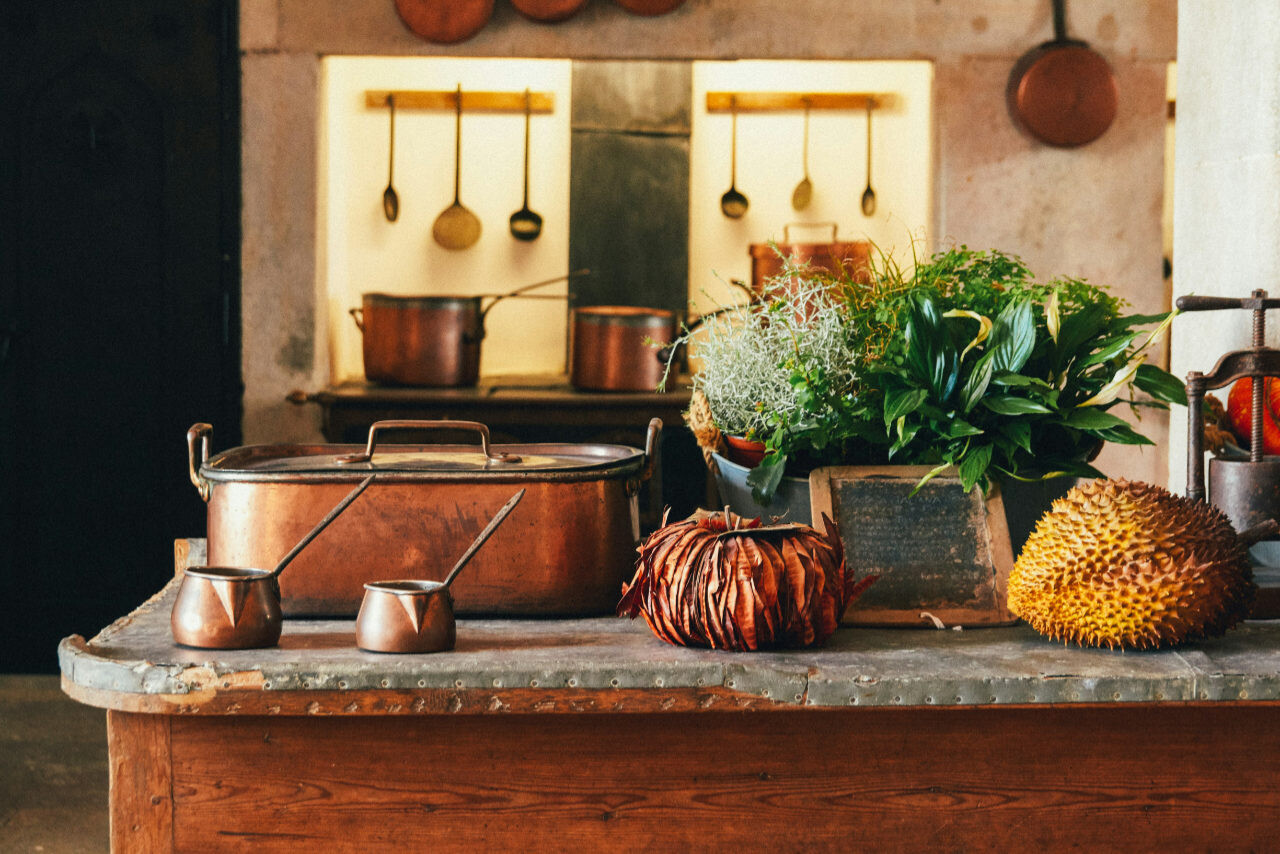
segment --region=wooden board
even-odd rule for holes
[[[108,744],[110,763],[110,827],[111,851],[117,854],[157,854],[173,850],[173,801],[172,764],[170,752],[170,716],[133,714],[109,710],[107,714]]]
[[[172,718],[173,851],[344,851],[849,850],[1083,850],[1092,851],[1269,850],[1280,822],[1280,708],[1219,708],[857,709],[816,712],[560,717],[511,716],[443,718]],[[165,814],[134,797],[138,838],[164,852]],[[155,761],[146,733],[135,727],[133,741],[113,740],[113,763],[119,767]],[[120,850],[144,850],[129,840]]]
[[[929,613],[947,625],[1007,625],[1017,621],[1007,609],[1006,588],[1014,560],[998,485],[984,498],[978,489],[966,493],[955,472],[944,472],[910,495],[931,467],[863,466],[816,469],[809,477],[813,518],[828,514],[840,528],[847,560],[859,579],[874,574],[880,577],[845,615],[845,625],[890,625],[927,626],[933,624],[922,613]]]

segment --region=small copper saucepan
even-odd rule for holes
[[[273,569],[229,567],[198,567],[185,569],[171,614],[171,630],[176,643],[186,646],[213,649],[237,649],[271,647],[278,642],[282,627],[282,615],[278,577],[284,568],[373,482],[375,475],[371,473],[285,555]]]
[[[526,491],[522,488],[511,497],[471,544],[442,582],[412,579],[368,582],[364,586],[365,592],[356,621],[356,645],[366,651],[384,653],[424,653],[452,650],[456,641],[456,626],[452,600],[449,588],[454,579],[522,498]]]

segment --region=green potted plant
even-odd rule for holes
[[[938,253],[906,270],[883,254],[873,259],[870,276],[787,266],[758,302],[734,321],[711,327],[694,348],[702,369],[693,375],[695,388],[705,394],[712,422],[722,431],[740,430],[765,443],[765,455],[748,477],[756,499],[766,506],[786,475],[804,476],[818,466],[886,463],[929,466],[929,478],[953,466],[966,487],[1102,474],[1089,463],[1103,443],[1151,444],[1113,411],[1117,406],[1162,407],[1186,401],[1181,381],[1144,359],[1174,315],[1124,315],[1122,302],[1097,285],[1072,277],[1040,283],[1017,257],[998,251],[977,251],[961,246]]]

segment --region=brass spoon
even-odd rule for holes
[[[398,195],[393,185],[395,119],[395,105],[394,94],[388,94],[387,103],[389,108],[390,124],[389,160],[388,173],[388,183],[382,197],[383,209],[387,220],[394,223],[397,219],[399,210],[399,202]]]
[[[871,184],[872,142],[871,122],[874,99],[868,98],[866,103],[867,121],[867,185],[861,198],[861,209],[864,215],[869,217],[874,214],[876,207],[876,196]]]
[[[736,189],[736,123],[737,117],[736,100],[731,100],[732,116],[731,145],[731,187],[723,195],[721,199],[721,206],[723,214],[728,217],[736,219],[742,217],[748,208],[748,199]]]
[[[434,240],[445,249],[459,250],[468,248],[478,241],[481,233],[481,223],[474,213],[461,204],[459,196],[460,180],[461,145],[462,89],[459,83],[456,98],[455,192],[453,203],[440,214],[434,222],[432,232]]]
[[[523,241],[534,241],[540,234],[542,228],[543,220],[541,216],[529,209],[528,201],[529,189],[530,107],[530,91],[525,89],[525,127],[523,207],[512,215],[509,221],[511,234],[517,239]]]
[[[805,209],[810,203],[812,195],[812,184],[809,176],[808,165],[809,133],[810,103],[809,99],[805,97],[803,144],[803,177],[793,191],[791,202],[793,209],[799,211]]]

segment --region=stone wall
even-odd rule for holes
[[[473,39],[451,47],[426,43],[403,27],[390,0],[242,0],[241,28],[244,86],[244,356],[246,441],[305,441],[318,437],[319,413],[314,407],[294,407],[283,400],[292,389],[316,390],[328,383],[324,300],[317,282],[317,125],[319,61],[323,55],[426,55],[678,59],[788,58],[799,59],[926,59],[935,62],[935,244],[955,242],[1016,252],[1040,275],[1072,274],[1110,285],[1140,312],[1159,311],[1169,303],[1161,268],[1166,65],[1175,57],[1177,1],[1075,0],[1068,8],[1067,31],[1104,52],[1118,75],[1121,115],[1103,138],[1078,150],[1049,149],[1015,130],[1004,107],[1004,92],[1009,70],[1021,54],[1052,36],[1050,4],[1023,0],[795,0],[787,4],[762,0],[690,0],[672,14],[654,18],[633,17],[608,0],[594,0],[576,17],[557,25],[534,25],[500,0],[490,23]],[[1167,475],[1167,453],[1119,448],[1106,450],[1100,464],[1111,473],[1163,483]],[[1167,432],[1167,419],[1147,416],[1142,429],[1160,441]]]

